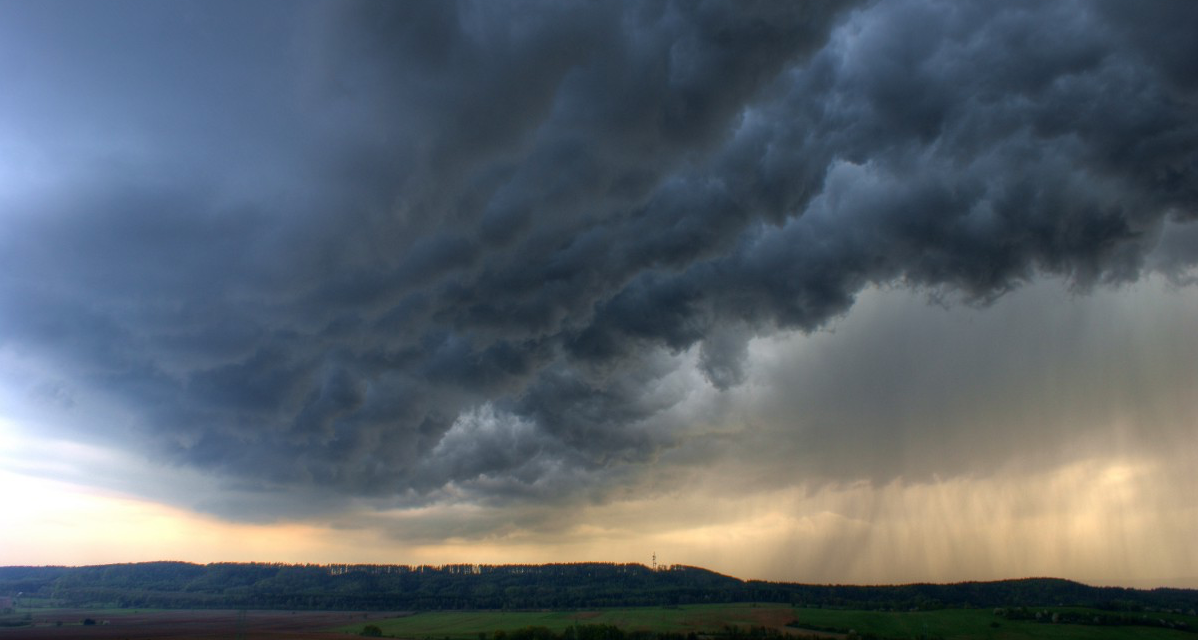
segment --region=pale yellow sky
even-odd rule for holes
[[[1164,584],[1194,587],[1198,555],[1192,549],[1198,508],[1176,495],[1173,503],[1161,500],[1159,486],[1178,479],[1148,461],[1095,459],[1020,478],[960,478],[930,483],[832,486],[813,491],[795,488],[747,496],[718,496],[718,489],[577,509],[576,522],[549,536],[514,530],[493,536],[408,545],[382,536],[376,528],[348,529],[312,523],[236,524],[160,504],[63,483],[6,473],[0,475],[9,498],[0,532],[0,564],[90,564],[160,560],[403,563],[533,563],[589,560],[643,562],[655,551],[660,562],[698,565],[742,578],[851,583],[978,580],[1031,576],[1063,576],[1093,584]],[[368,516],[389,520],[398,528],[411,519],[445,516],[449,506]]]

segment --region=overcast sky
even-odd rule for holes
[[[1198,288],[1198,2],[884,0],[879,2],[265,2],[0,0],[0,480],[13,501],[0,512],[0,564],[80,564],[147,560],[442,563],[453,562],[650,561],[701,565],[740,577],[815,582],[893,582],[1057,576],[1104,584],[1198,586]]]

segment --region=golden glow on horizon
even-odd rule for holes
[[[656,550],[662,563],[698,565],[740,577],[798,581],[859,583],[978,580],[1033,576],[1061,576],[1097,584],[1164,584],[1198,586],[1198,556],[1191,552],[1175,555],[1198,531],[1198,510],[1186,504],[1185,491],[1175,493],[1167,504],[1152,496],[1160,494],[1158,483],[1169,481],[1165,471],[1143,461],[1095,458],[1036,474],[981,478],[964,478],[912,484],[896,481],[882,487],[859,483],[813,491],[791,488],[750,496],[713,497],[706,486],[691,494],[615,503],[581,509],[574,514],[580,523],[544,537],[531,532],[508,532],[472,541],[462,539],[408,547],[412,563],[568,562],[585,559],[647,563],[647,549]],[[451,507],[428,507],[419,514],[396,513],[397,520],[435,516]]]
[[[977,580],[1030,576],[1062,576],[1093,583],[1108,584],[1183,578],[1198,574],[1198,554],[1184,550],[1197,532],[1198,510],[1178,494],[1168,505],[1151,497],[1167,479],[1160,469],[1141,461],[1113,459],[1076,462],[1046,473],[1017,477],[963,478],[920,484],[891,483],[882,487],[859,483],[813,491],[789,488],[752,496],[713,496],[703,492],[579,508],[575,524],[546,535],[524,530],[419,543],[384,538],[375,527],[351,529],[301,523],[258,525],[232,523],[133,498],[97,492],[68,484],[0,471],[10,501],[0,531],[0,564],[88,564],[169,559],[196,561],[366,562],[427,564],[599,561],[646,562],[646,549],[656,550],[663,564],[693,564],[745,578],[853,583]],[[381,514],[402,532],[404,523],[455,513],[465,519],[489,510],[436,507]],[[646,512],[659,513],[657,521],[643,519]]]
[[[61,564],[68,565],[165,560],[182,560],[198,562],[233,561],[331,562],[345,556],[353,546],[336,544],[329,528],[297,523],[261,525],[232,523],[155,503],[60,482],[0,471],[0,480],[6,491],[6,506],[0,533],[0,564]],[[343,534],[345,539],[354,540],[353,534]]]

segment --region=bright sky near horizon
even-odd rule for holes
[[[234,2],[0,2],[0,321],[0,565],[109,563],[156,560],[422,564],[605,561],[696,565],[744,578],[813,582],[893,583],[1057,576],[1095,584],[1198,586],[1198,286],[1198,42],[1198,3],[884,1],[783,3]]]

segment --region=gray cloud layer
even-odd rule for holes
[[[1079,288],[1134,280],[1151,268],[1179,275],[1196,260],[1191,222],[1198,213],[1198,76],[1194,66],[1198,7],[1190,3],[896,1],[876,3],[341,3],[274,15],[281,7],[129,3],[88,8],[105,16],[70,15],[65,6],[6,5],[5,70],[26,69],[0,109],[24,133],[9,144],[25,163],[4,188],[0,267],[0,346],[43,366],[34,397],[98,396],[123,409],[124,420],[97,423],[77,409],[69,420],[80,432],[260,488],[325,487],[345,494],[399,499],[553,499],[604,486],[687,438],[680,353],[696,347],[705,383],[725,391],[744,382],[748,340],[783,330],[811,331],[846,312],[869,284],[900,283],[983,303],[1048,273],[1063,276]]]

